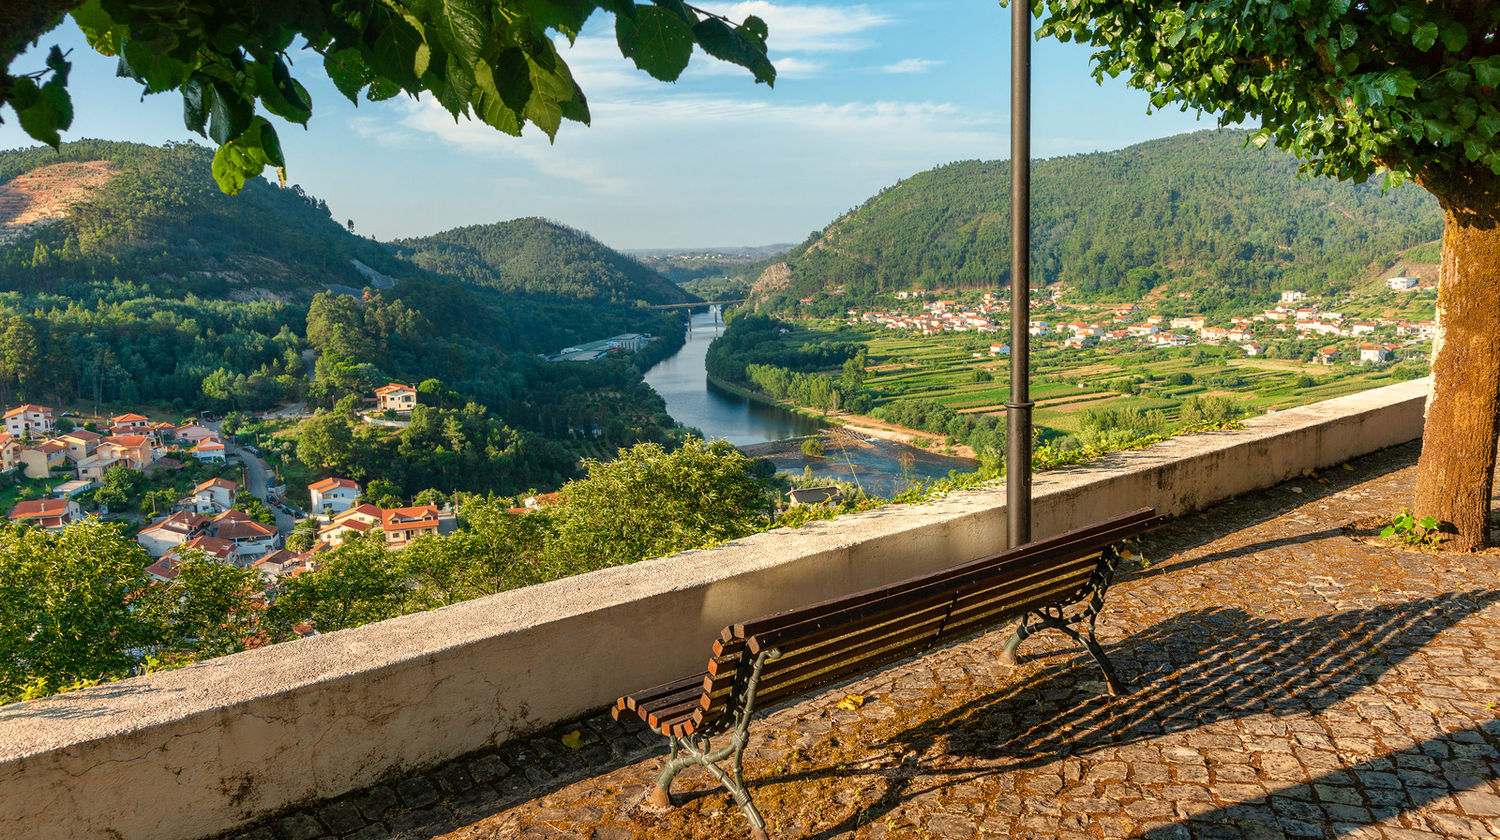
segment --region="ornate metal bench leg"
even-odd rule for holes
[[[1031,632],[1025,618],[1023,618],[1012,635],[1005,643],[998,657],[1000,662],[1005,665],[1014,666],[1018,664],[1016,652],[1019,645]]]
[[[751,835],[754,840],[767,840],[766,823],[753,802],[748,791],[737,779],[732,777],[716,764],[710,762],[703,764],[715,778],[729,791],[736,802],[741,808],[751,826]]]
[[[648,800],[652,805],[665,808],[671,807],[670,788],[675,775],[691,763],[698,763],[697,758],[691,755],[680,755],[680,740],[676,737],[669,737],[670,745],[670,754],[667,762],[658,776],[656,786],[652,791]]]
[[[1119,696],[1128,692],[1128,686],[1118,676],[1104,650],[1095,637],[1091,626],[1090,631],[1082,641],[1104,674],[1110,696]]]

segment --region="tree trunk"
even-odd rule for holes
[[[1461,203],[1439,193],[1445,213],[1436,335],[1432,352],[1432,382],[1427,404],[1414,510],[1417,517],[1431,516],[1455,526],[1459,534],[1450,545],[1468,552],[1488,546],[1488,519],[1496,458],[1497,433],[1500,429],[1500,228],[1494,209],[1500,203],[1488,189],[1473,190]]]

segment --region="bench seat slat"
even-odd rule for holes
[[[799,623],[808,617],[877,600],[907,591],[917,584],[949,581],[991,566],[1017,561],[1028,562],[1058,558],[1073,553],[1091,553],[1108,545],[1148,530],[1164,519],[1149,508],[1143,508],[1087,527],[1078,529],[962,564],[941,571],[853,594],[789,610],[730,626],[720,638],[749,638],[789,624]]]
[[[947,610],[951,605],[960,607],[975,600],[1000,597],[1024,598],[1028,592],[1043,586],[1050,587],[1058,581],[1087,581],[1097,564],[1097,555],[1077,559],[1055,567],[1022,575],[1004,575],[992,580],[976,582],[967,589],[937,590],[919,602],[900,600],[880,610],[881,602],[870,603],[861,608],[864,613],[858,620],[839,622],[828,619],[808,622],[803,632],[788,638],[781,648],[784,655],[859,631],[863,629],[907,616],[916,616],[932,610]],[[774,646],[766,636],[749,639],[751,648],[765,649]]]
[[[917,614],[906,614],[892,621],[861,628],[822,640],[817,644],[793,648],[792,652],[767,664],[762,674],[761,685],[768,687],[787,679],[789,672],[805,671],[830,659],[857,660],[872,646],[908,641],[921,644],[937,644],[948,626],[960,624],[975,616],[997,616],[994,621],[1003,621],[1010,617],[1019,618],[1024,606],[1040,598],[1058,600],[1073,590],[1087,585],[1089,569],[1085,574],[1066,579],[1051,581],[1045,586],[1011,597],[1006,593],[994,593],[947,602]]]
[[[979,585],[987,587],[1011,586],[1023,582],[1039,582],[1061,569],[1073,570],[1081,563],[1090,567],[1097,561],[1097,552],[1092,552],[1088,557],[1069,560],[1059,564],[1056,560],[1016,563],[1008,567],[975,569],[954,580],[923,582],[914,587],[879,599],[869,600],[841,609],[809,615],[802,621],[772,629],[747,638],[749,650],[756,654],[789,641],[794,645],[797,640],[826,629],[861,621],[881,614],[919,608],[949,598],[957,588]]]

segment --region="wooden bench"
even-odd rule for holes
[[[1015,664],[1015,649],[1027,636],[1041,628],[1058,629],[1083,644],[1103,672],[1111,695],[1125,689],[1095,637],[1094,627],[1120,556],[1118,545],[1160,525],[1164,519],[1147,508],[974,561],[885,586],[725,627],[713,646],[706,671],[620,698],[611,712],[616,720],[637,716],[670,740],[670,754],[649,800],[655,805],[670,806],[670,784],[677,773],[693,763],[705,767],[737,801],[750,823],[754,840],[766,840],[765,824],[743,783],[742,762],[750,719],[757,710],[804,695],[942,645],[1017,619],[1021,622],[999,653],[1002,663]],[[709,739],[729,732],[729,742],[716,750]],[[1082,608],[1069,617],[1064,610],[1081,603]],[[729,773],[718,764],[732,758]]]

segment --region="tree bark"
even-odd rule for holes
[[[1488,520],[1496,458],[1497,435],[1500,431],[1500,227],[1495,209],[1500,203],[1491,189],[1470,186],[1461,200],[1434,189],[1444,207],[1445,217],[1437,316],[1437,333],[1432,352],[1432,382],[1427,404],[1414,510],[1416,517],[1431,516],[1456,527],[1458,534],[1451,546],[1471,552],[1489,544]]]

